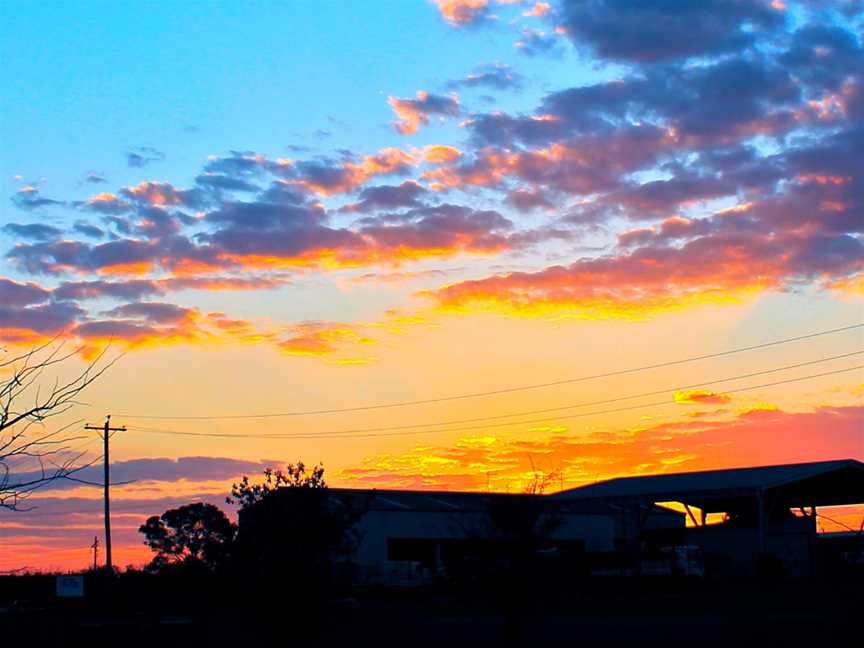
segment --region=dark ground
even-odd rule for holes
[[[89,604],[39,606],[25,603],[0,609],[0,635],[3,645],[58,647],[159,647],[282,645],[313,643],[318,646],[445,647],[474,646],[653,646],[742,647],[847,646],[864,645],[864,593],[857,583],[836,584],[800,584],[655,587],[621,593],[603,583],[604,590],[537,603],[539,596],[519,614],[504,611],[514,607],[487,595],[460,595],[410,591],[371,594],[329,603],[317,625],[311,612],[297,613],[273,600],[268,612],[253,613],[231,606],[197,609],[177,604],[165,610],[103,612]],[[315,641],[303,631],[318,625]]]

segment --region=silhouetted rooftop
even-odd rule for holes
[[[864,503],[864,463],[853,459],[830,461],[640,476],[617,478],[561,492],[550,497],[561,500],[599,500],[678,501],[695,505],[708,511],[723,510],[733,499],[756,496],[760,493],[773,492],[791,506],[819,506]]]

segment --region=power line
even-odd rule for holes
[[[344,413],[404,407],[484,397],[544,388],[630,374],[732,355],[848,331],[864,327],[864,322],[842,327],[718,352],[620,370],[542,383],[533,384],[480,392],[476,392],[424,399],[338,408],[276,413],[260,413],[229,415],[148,415],[123,414],[117,415],[129,419],[172,420],[227,420],[273,418]]]
[[[556,412],[585,407],[604,405],[623,401],[649,397],[672,392],[692,389],[780,372],[850,357],[864,353],[864,349],[852,352],[769,369],[722,378],[714,379],[692,384],[672,386],[667,388],[612,398],[566,405],[562,406],[516,412],[491,416],[486,416],[425,423],[407,424],[384,427],[362,428],[340,431],[340,433],[357,433],[399,430],[452,425],[526,416]]]
[[[404,436],[416,434],[441,433],[473,431],[512,425],[538,424],[578,418],[609,414],[646,408],[668,406],[674,402],[663,401],[597,411],[540,419],[524,420],[493,424],[428,430],[386,431],[388,428],[370,428],[359,433],[352,430],[312,433],[290,433],[256,434],[186,432],[182,431],[136,426],[130,426],[130,430],[138,432],[193,437],[259,439],[351,438],[383,437],[390,436]],[[727,390],[723,393],[737,393],[787,384],[864,369],[864,364],[852,367],[766,383]]]

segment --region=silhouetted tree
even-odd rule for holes
[[[279,488],[322,489],[327,487],[324,477],[324,468],[322,464],[315,465],[308,473],[304,462],[299,462],[295,464],[287,464],[284,471],[280,470],[264,469],[264,481],[257,484],[251,483],[247,476],[243,476],[240,482],[232,485],[231,496],[225,499],[228,504],[238,504],[241,509],[246,509],[260,501],[266,496]]]
[[[299,632],[314,632],[323,603],[334,584],[335,567],[338,557],[348,554],[358,538],[355,524],[365,511],[354,502],[331,495],[324,479],[324,468],[319,463],[310,470],[301,462],[287,465],[284,471],[266,470],[262,483],[253,483],[246,477],[233,486],[229,502],[239,504],[240,527],[237,539],[238,564],[243,578],[253,580],[249,585],[261,594],[262,606],[258,611],[267,620],[282,619],[287,608],[303,622],[298,625]]]
[[[219,508],[211,504],[201,503],[194,503],[166,511],[160,516],[152,516],[138,529],[145,537],[145,542],[156,554],[150,565],[151,569],[160,569],[167,566],[183,564],[193,566],[204,566],[212,570],[223,565],[231,553],[236,533],[236,527]]]
[[[253,484],[246,476],[232,486],[231,496],[226,499],[227,503],[239,504],[243,531],[243,541],[258,546],[257,557],[267,556],[270,547],[276,553],[266,560],[280,562],[299,555],[306,563],[313,556],[329,556],[336,552],[343,552],[355,541],[354,526],[365,510],[354,502],[331,497],[324,477],[323,464],[314,465],[310,471],[303,462],[286,465],[285,470],[265,469],[263,482]]]
[[[107,348],[81,371],[68,379],[51,378],[50,373],[73,361],[82,349],[64,350],[64,344],[51,341],[17,356],[0,361],[0,509],[19,510],[26,508],[25,501],[34,491],[52,482],[63,479],[78,481],[73,475],[92,463],[84,461],[85,453],[75,449],[72,442],[84,438],[69,431],[81,422],[74,421],[54,429],[47,424],[49,419],[66,413],[78,403],[79,394],[106,371],[116,360],[103,362]]]
[[[499,543],[505,563],[494,570],[492,584],[495,601],[505,619],[505,625],[508,638],[514,645],[524,645],[524,631],[523,616],[532,605],[537,605],[541,597],[546,597],[549,583],[545,582],[545,570],[541,570],[540,554],[562,522],[554,507],[540,495],[560,477],[559,472],[543,473],[535,470],[532,479],[526,484],[524,496],[490,496],[488,512],[488,535]]]
[[[532,465],[533,474],[531,478],[525,485],[524,492],[530,495],[544,495],[554,484],[562,479],[562,473],[561,469],[556,469],[550,472],[546,472],[540,471],[533,467],[533,460]]]

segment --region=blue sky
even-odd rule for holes
[[[294,155],[288,146],[303,146],[325,154],[337,149],[370,150],[400,143],[400,136],[391,130],[387,95],[410,96],[419,88],[441,91],[446,82],[466,76],[475,65],[492,62],[516,64],[528,81],[520,94],[499,93],[492,107],[530,111],[543,89],[587,77],[591,66],[572,57],[557,64],[552,75],[547,60],[522,56],[512,46],[513,36],[508,30],[486,31],[469,38],[436,18],[435,6],[425,2],[354,3],[324,0],[312,12],[306,2],[182,3],[153,1],[141,6],[123,2],[4,3],[5,35],[2,43],[4,100],[0,114],[4,123],[3,176],[20,174],[29,179],[46,178],[46,191],[82,193],[79,180],[90,171],[102,172],[116,184],[134,183],[156,172],[180,182],[190,182],[203,158],[233,150],[265,152],[275,157]],[[164,152],[166,158],[151,171],[127,167],[124,152],[146,145]],[[415,139],[418,145],[459,134],[453,124],[421,133]],[[467,102],[487,108],[476,92],[468,92]]]

